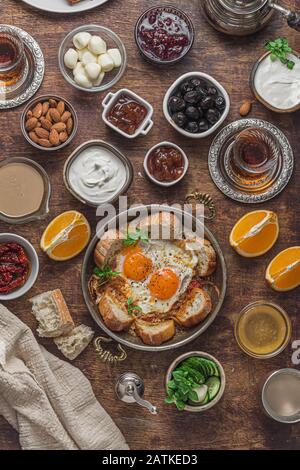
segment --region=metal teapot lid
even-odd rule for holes
[[[269,0],[219,0],[220,4],[227,10],[232,12],[236,14],[242,14],[240,15],[250,14],[254,13],[261,9],[268,1]]]

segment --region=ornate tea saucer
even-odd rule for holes
[[[217,187],[228,197],[238,202],[247,203],[261,203],[271,199],[280,193],[285,187],[289,181],[293,172],[294,164],[294,158],[291,146],[287,138],[283,132],[271,123],[263,120],[250,118],[236,121],[223,128],[215,138],[210,148],[208,158],[208,164],[211,177]],[[252,127],[261,128],[270,132],[277,142],[280,149],[280,155],[278,169],[271,183],[260,191],[250,192],[241,189],[234,184],[227,165],[225,156],[226,150],[233,140],[235,136],[243,130]]]
[[[25,31],[17,27],[6,25],[11,29],[17,32],[21,37],[24,43],[26,58],[27,62],[26,67],[28,71],[26,78],[14,91],[4,94],[0,93],[0,110],[12,108],[21,105],[31,98],[38,90],[43,80],[45,68],[45,64],[43,54],[40,47],[34,38]]]

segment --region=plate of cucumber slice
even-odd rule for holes
[[[166,377],[166,395],[165,403],[175,406],[181,411],[201,412],[212,408],[221,398],[225,389],[225,373],[223,368],[219,361],[211,355],[205,352],[198,351],[194,351],[179,356],[169,367]]]

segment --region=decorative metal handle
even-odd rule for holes
[[[214,219],[216,215],[216,211],[214,202],[212,198],[209,194],[205,193],[201,193],[197,191],[194,191],[186,196],[186,201],[187,203],[192,205],[197,204],[203,204],[209,210],[208,215],[204,214],[203,218],[210,220]]]
[[[141,406],[147,409],[148,409],[151,414],[155,415],[159,412],[157,412],[157,408],[148,401],[143,399],[138,393],[136,386],[130,386],[130,384],[127,388],[127,393],[132,395],[136,402]]]
[[[273,1],[269,1],[269,6],[274,9],[276,10],[284,16],[287,20],[288,25],[292,28],[299,32],[300,32],[300,12],[294,11],[293,11],[275,3]]]
[[[118,342],[117,347],[119,354],[114,354],[110,351],[103,348],[101,342],[109,343],[113,341],[111,338],[103,337],[104,336],[100,336],[94,339],[94,346],[95,350],[99,357],[102,362],[107,363],[114,365],[119,362],[123,361],[127,358],[127,354],[123,347]]]

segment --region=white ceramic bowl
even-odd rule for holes
[[[152,117],[153,115],[153,107],[145,100],[130,90],[124,88],[115,93],[111,92],[107,94],[102,102],[103,109],[102,118],[106,125],[110,127],[117,132],[126,138],[133,139],[140,135],[147,135],[151,129],[153,125]],[[145,106],[147,110],[147,115],[139,127],[134,134],[130,135],[124,132],[120,129],[111,123],[107,118],[111,108],[112,108],[122,94],[127,94],[135,100]]]
[[[229,112],[230,106],[230,99],[228,94],[224,87],[216,80],[208,74],[200,72],[190,72],[180,76],[171,86],[166,93],[163,102],[163,111],[166,118],[169,123],[180,133],[185,136],[190,138],[199,139],[204,138],[214,133],[222,124],[225,120]],[[201,78],[207,81],[217,88],[224,98],[226,103],[225,108],[221,117],[218,122],[205,132],[199,133],[194,134],[186,131],[178,126],[173,120],[169,112],[168,107],[168,103],[169,99],[175,90],[181,82],[190,78]]]
[[[29,260],[31,268],[30,271],[29,276],[25,283],[19,288],[7,294],[0,294],[0,301],[11,300],[17,299],[27,293],[31,288],[34,284],[37,278],[39,270],[39,260],[36,252],[33,246],[24,238],[15,234],[11,233],[0,233],[0,245],[4,243],[11,243],[9,242],[17,243],[22,246],[25,250]]]
[[[187,157],[185,153],[180,147],[173,143],[166,141],[164,141],[157,144],[150,149],[147,153],[145,157],[143,167],[144,165],[144,170],[149,179],[153,182],[160,186],[164,187],[168,187],[172,186],[176,184],[183,179],[187,171],[189,166],[189,162]],[[178,150],[182,155],[185,163],[184,164],[184,171],[182,175],[177,179],[173,181],[169,182],[163,182],[158,180],[153,176],[151,174],[148,169],[147,165],[148,159],[153,150],[162,146],[167,146],[172,147]]]

